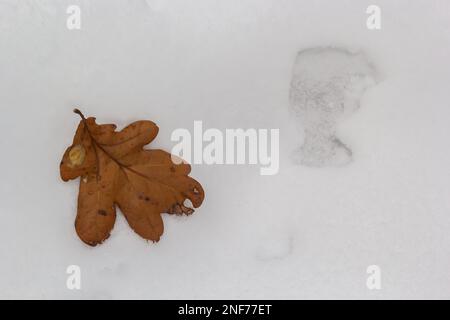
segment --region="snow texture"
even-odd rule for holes
[[[381,9],[381,30],[367,30],[367,2],[356,0],[191,0],[0,0],[0,143],[1,147],[0,212],[0,298],[129,299],[309,298],[376,299],[450,298],[450,143],[450,63],[450,2],[446,0],[376,0]],[[110,238],[102,245],[91,249],[77,238],[74,228],[78,181],[62,182],[59,176],[59,163],[80,119],[71,111],[76,106],[102,123],[118,123],[119,129],[134,120],[150,119],[161,128],[151,147],[169,150],[176,144],[169,137],[176,128],[193,129],[193,120],[203,120],[203,128],[280,128],[280,173],[261,177],[258,165],[193,165],[192,174],[205,187],[206,197],[202,206],[190,217],[163,216],[166,231],[158,244],[148,243],[132,232],[120,212]],[[353,161],[346,166],[318,168],[293,164],[290,155],[303,141],[294,124],[300,121],[289,113],[289,86],[297,53],[303,49],[320,47],[344,48],[350,52],[363,52],[377,68],[377,84],[360,96],[361,109],[337,122],[336,136],[352,149]],[[382,290],[368,290],[366,267],[377,264],[381,269]],[[66,29],[67,6],[81,6],[81,30]],[[68,290],[66,268],[77,264],[81,270],[81,290]]]
[[[343,115],[353,112],[359,107],[359,101],[363,92],[375,82],[375,70],[362,53],[354,54],[340,48],[312,48],[299,52],[296,59],[291,83],[290,100],[291,106],[294,116],[298,118],[304,132],[304,143],[293,157],[301,164],[320,167],[330,165],[340,166],[348,164],[352,157],[352,151],[335,136],[337,123]]]

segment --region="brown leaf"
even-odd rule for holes
[[[94,246],[108,238],[114,225],[116,215],[115,206],[117,204],[126,218],[131,228],[143,238],[154,241],[158,241],[164,230],[161,213],[182,214],[191,214],[195,211],[184,204],[188,199],[195,209],[200,206],[204,198],[203,188],[197,181],[188,176],[191,170],[190,165],[184,162],[177,164],[173,163],[171,154],[161,150],[144,150],[143,146],[151,142],[158,134],[158,128],[152,121],[136,121],[117,133],[113,124],[98,125],[93,117],[85,118],[79,110],[75,109],[74,112],[80,115],[82,119],[75,134],[72,145],[66,150],[60,165],[60,177],[65,181],[80,177],[80,183],[78,201],[78,210],[75,226],[78,235],[85,243]]]

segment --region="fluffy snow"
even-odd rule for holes
[[[348,1],[252,0],[149,0],[145,1],[105,0],[0,0],[0,139],[2,172],[0,182],[0,298],[118,299],[313,298],[450,298],[450,125],[450,63],[450,4],[447,0]],[[159,244],[148,243],[137,236],[119,213],[111,238],[95,249],[82,244],[74,230],[78,181],[63,183],[59,176],[59,163],[65,149],[70,143],[79,120],[72,110],[75,106],[102,123],[116,123],[122,127],[134,120],[149,119],[159,124],[160,132],[152,147],[171,150],[170,133],[177,128],[192,129],[194,120],[201,120],[207,128],[280,128],[280,172],[275,176],[260,176],[258,166],[194,165],[192,175],[205,187],[206,200],[192,217],[164,216],[165,232]],[[312,168],[295,164],[289,155],[303,141],[289,112],[289,90],[296,53],[308,47],[337,46],[353,52],[363,51],[377,67],[380,81],[362,95],[360,109],[338,124],[336,135],[351,147],[353,161],[345,167]],[[381,6],[382,30],[366,29],[367,5]],[[66,267],[74,264],[81,267],[81,290],[66,289]],[[382,290],[368,290],[366,269],[370,264],[381,267]],[[81,7],[81,30],[66,29],[67,6],[76,4]]]
[[[320,47],[305,49],[298,53],[294,66],[290,92],[290,101],[292,113],[298,120],[300,130],[304,135],[304,143],[294,152],[294,160],[301,164],[320,167],[325,166],[344,166],[352,161],[352,150],[336,137],[338,122],[344,115],[355,111],[359,108],[362,95],[366,89],[376,82],[375,77],[376,71],[363,53],[352,53],[342,48]]]

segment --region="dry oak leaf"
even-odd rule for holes
[[[75,229],[80,239],[88,245],[95,246],[108,238],[115,222],[117,205],[125,216],[131,228],[142,237],[155,242],[159,240],[163,232],[163,221],[160,213],[191,215],[195,210],[184,205],[186,199],[190,200],[194,208],[199,207],[204,199],[204,192],[200,183],[188,176],[191,170],[190,165],[162,150],[144,150],[143,147],[154,139],[158,132],[158,127],[152,121],[136,121],[117,133],[113,124],[98,125],[93,117],[87,118],[77,108],[73,111],[80,115],[81,119],[71,146],[67,149],[60,164],[60,176],[65,181],[80,177],[80,181]]]

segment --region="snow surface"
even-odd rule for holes
[[[0,298],[78,299],[83,298],[176,298],[349,298],[368,299],[391,298],[450,298],[450,125],[450,63],[450,3],[445,0],[348,1],[252,0],[204,0],[136,1],[114,0],[76,1],[0,0],[0,134],[2,174],[0,181]],[[113,122],[122,127],[134,120],[149,119],[159,124],[160,131],[153,147],[171,149],[170,133],[177,128],[192,129],[194,120],[203,120],[205,128],[280,128],[280,172],[273,176],[259,176],[259,166],[194,165],[192,174],[206,189],[206,200],[192,217],[164,216],[165,232],[159,244],[146,243],[133,232],[119,213],[112,235],[103,245],[91,249],[77,238],[74,228],[78,182],[63,183],[59,177],[59,160],[70,143],[79,120],[71,110],[75,106],[104,123]],[[342,168],[311,168],[294,164],[289,154],[302,141],[289,114],[289,88],[296,54],[304,48],[334,46],[367,53],[380,75],[380,82],[363,94],[359,111],[338,124],[337,135],[352,147],[354,162]],[[66,27],[66,7],[77,3],[82,9],[82,30],[69,31]],[[366,29],[367,5],[378,4],[382,11],[382,30]],[[82,267],[82,290],[68,290],[66,268],[73,263]],[[366,289],[366,267],[379,264],[382,274],[382,290]]]
[[[352,150],[336,137],[336,133],[339,120],[344,116],[354,112],[359,108],[362,95],[367,88],[376,83],[375,75],[376,71],[363,53],[353,53],[341,48],[328,47],[307,48],[298,53],[294,66],[290,92],[290,101],[292,114],[298,119],[300,131],[304,136],[303,144],[295,152],[293,156],[295,162],[305,165],[314,167],[331,166],[341,166],[349,164],[352,160]]]

